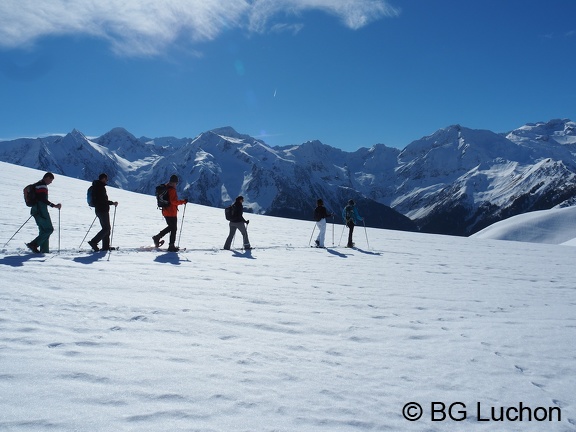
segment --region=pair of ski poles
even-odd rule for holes
[[[113,217],[113,221],[111,227],[110,240],[110,244],[112,244],[113,237],[115,224],[116,212],[116,207],[115,205]],[[84,237],[79,246],[79,250],[81,248],[88,235],[98,216],[96,215],[91,224]],[[109,260],[110,255],[109,253],[108,260]],[[111,252],[111,249],[108,251]]]
[[[333,218],[332,225],[332,246],[334,246],[334,215],[332,215],[332,220]],[[311,234],[309,241],[309,246],[310,246],[315,229],[316,228],[316,224],[314,224],[312,233]]]
[[[365,225],[365,221],[363,218],[363,224],[366,238],[368,249],[370,249],[369,242],[367,234],[366,223]],[[339,246],[340,246],[342,238],[346,225],[344,223],[341,235],[339,242]]]
[[[58,253],[60,253],[61,247],[61,219],[60,214],[61,216],[61,211],[59,208],[58,219]],[[29,221],[33,216],[31,215],[17,230],[4,245],[5,248],[8,244],[20,231]]]

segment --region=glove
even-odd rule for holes
[[[248,225],[250,221],[248,219],[246,222],[246,225]]]

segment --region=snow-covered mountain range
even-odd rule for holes
[[[576,123],[566,119],[527,125],[505,134],[453,125],[411,143],[402,150],[379,144],[352,152],[346,152],[315,141],[287,147],[270,147],[264,142],[226,127],[205,132],[194,138],[137,138],[124,129],[116,128],[98,138],[89,138],[76,129],[67,135],[38,138],[25,138],[0,142],[0,160],[20,165],[53,172],[85,180],[92,180],[101,172],[108,172],[112,185],[128,190],[151,194],[158,183],[165,182],[173,172],[181,176],[180,195],[195,203],[222,208],[240,194],[245,197],[245,206],[255,213],[310,220],[316,198],[322,197],[328,208],[338,213],[348,199],[355,198],[368,226],[458,235],[469,235],[505,218],[530,211],[571,205],[576,194]]]

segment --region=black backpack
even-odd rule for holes
[[[352,221],[354,218],[354,210],[353,212],[354,207],[351,205],[347,205],[345,208],[345,218],[346,222]]]
[[[37,203],[36,190],[36,184],[30,184],[25,187],[23,191],[24,199],[25,202],[28,207],[32,207],[33,206]]]
[[[234,204],[231,205],[225,208],[225,216],[226,220],[230,221],[234,218],[235,214],[235,209]]]
[[[156,197],[157,201],[157,207],[161,209],[167,208],[170,204],[168,193],[168,186],[165,184],[161,184],[156,187],[155,192]]]
[[[314,211],[314,220],[316,221],[320,221],[322,219],[321,214],[319,210],[319,207],[316,207]]]
[[[87,191],[87,202],[90,208],[91,207],[95,207],[94,203],[93,194],[93,185],[89,187]]]

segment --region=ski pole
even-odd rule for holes
[[[12,236],[4,245],[3,247],[6,247],[8,244],[16,235],[26,224],[33,216],[31,215],[20,227]]]
[[[184,204],[184,208],[182,218],[180,230],[178,241],[177,247],[179,247],[180,243],[180,240],[182,233],[183,226],[185,214],[186,208],[186,204]]]
[[[332,225],[332,246],[334,246],[334,215],[332,215],[333,222]]]
[[[368,249],[370,249],[367,233],[365,221],[365,219],[363,219],[363,222],[365,231],[366,239],[368,247]]]
[[[112,244],[114,231],[115,224],[116,212],[116,205],[114,209],[113,221],[111,229],[111,233],[110,244]]]
[[[61,210],[59,207],[58,212],[59,210],[58,217],[58,253],[60,253],[61,247]]]
[[[344,232],[344,230],[346,226],[345,223],[343,226],[341,235],[338,246],[340,246],[342,237]]]
[[[96,215],[88,230],[86,233],[86,234],[79,246],[79,250],[80,249],[83,243],[87,237],[97,217]]]
[[[110,245],[112,244],[114,229],[116,213],[116,206],[115,206],[113,218],[113,221],[111,229]],[[110,256],[112,249],[110,246],[109,248],[107,261],[111,260],[110,259]]]
[[[311,242],[314,232],[316,225],[315,223],[313,229],[313,230],[309,240],[309,247],[311,243]]]

